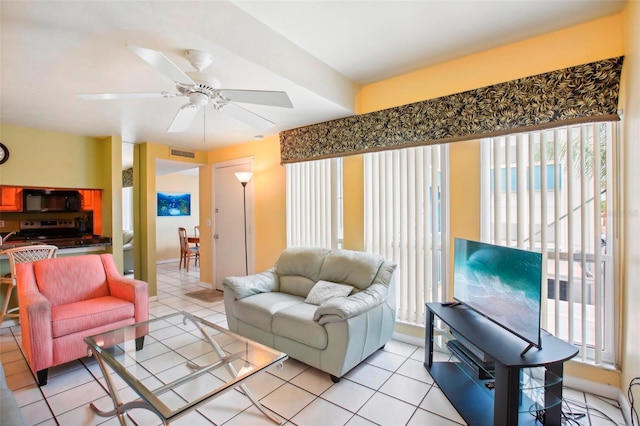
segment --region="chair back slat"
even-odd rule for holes
[[[16,269],[16,265],[20,263],[27,263],[45,259],[55,258],[57,255],[58,247],[53,245],[39,244],[41,245],[32,245],[12,248],[4,251],[1,253],[7,255],[10,264],[12,284],[15,285]]]

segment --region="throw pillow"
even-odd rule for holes
[[[351,293],[353,286],[341,284],[320,280],[312,288],[304,302],[316,305],[320,305],[327,300],[336,297],[346,297]]]

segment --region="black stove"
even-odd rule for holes
[[[4,245],[0,246],[0,250],[9,248],[42,243],[47,244],[55,245],[61,248],[73,248],[111,245],[111,238],[98,235],[92,235],[90,227],[86,227],[86,223],[80,222],[80,227],[82,231],[76,227],[76,221],[73,219],[57,219],[53,220],[28,220],[20,222],[20,230],[8,240],[4,240]]]
[[[89,234],[85,232],[79,232],[76,228],[74,219],[56,219],[54,220],[29,220],[20,222],[20,237],[26,240],[40,240],[63,239],[67,238],[70,239],[80,238]]]

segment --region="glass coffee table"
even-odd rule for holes
[[[276,363],[280,367],[287,358],[285,354],[238,335],[210,322],[185,312],[179,312],[85,338],[90,356],[95,356],[105,378],[114,406],[112,410],[103,411],[92,403],[91,407],[99,416],[110,417],[117,415],[121,424],[125,424],[124,414],[132,408],[143,408],[155,412],[165,424],[205,404],[223,393],[237,388],[268,418],[279,424],[279,420],[268,412],[252,394],[243,381]],[[139,399],[124,403],[119,396],[111,371],[117,375],[139,395]]]

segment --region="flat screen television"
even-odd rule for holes
[[[533,346],[541,348],[540,327],[542,284],[545,277],[543,256],[541,253],[468,240],[456,238],[454,249],[454,299],[467,306],[529,343],[523,354]]]

